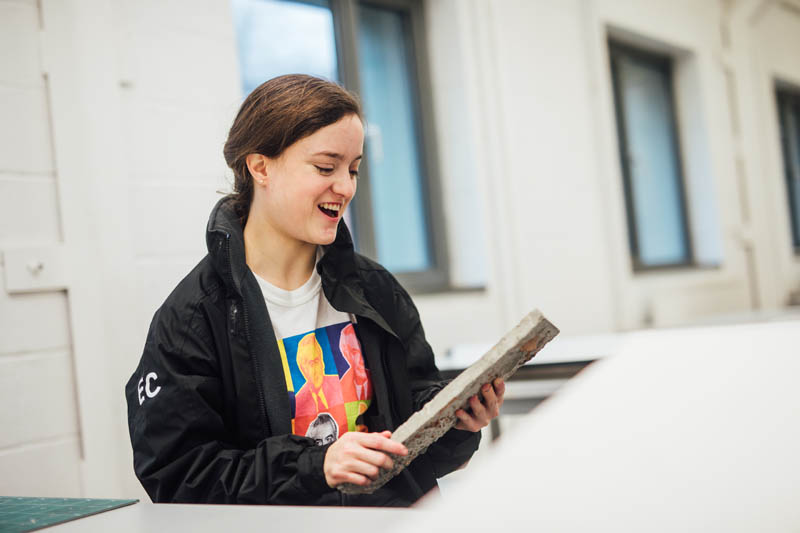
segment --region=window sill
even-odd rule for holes
[[[405,286],[411,296],[424,296],[428,297],[445,296],[450,296],[464,294],[481,294],[487,292],[487,286],[471,287],[454,287],[450,286],[428,287],[417,287]]]
[[[643,277],[651,275],[657,275],[661,274],[672,275],[680,275],[689,273],[719,271],[723,268],[721,264],[707,264],[689,263],[689,264],[654,266],[634,266],[632,270],[632,274],[637,277]]]

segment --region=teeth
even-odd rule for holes
[[[320,206],[326,209],[338,212],[340,208],[340,205],[336,203],[324,203],[320,204]]]

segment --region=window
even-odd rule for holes
[[[365,158],[360,171],[359,189],[347,221],[359,251],[378,260],[410,288],[419,291],[442,289],[448,285],[441,210],[437,209],[439,194],[425,57],[421,2],[414,0],[232,0],[244,96],[268,78],[287,73],[307,73],[338,81],[360,95],[366,120]]]
[[[256,0],[232,0],[233,14],[236,32],[243,93],[244,97],[266,80],[282,74],[302,72],[330,79],[335,81],[339,79],[333,18],[328,2],[291,2]]]
[[[793,246],[796,254],[800,254],[800,90],[778,89],[777,96],[780,128],[785,170]]]
[[[623,175],[629,242],[634,270],[694,265],[694,261],[688,228],[683,174],[676,123],[672,85],[672,58],[629,47],[612,41],[609,45],[621,164]]]

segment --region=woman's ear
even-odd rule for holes
[[[261,154],[254,153],[246,155],[246,164],[249,171],[254,180],[260,185],[264,185],[267,178],[267,158]]]

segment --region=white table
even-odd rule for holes
[[[517,429],[503,437],[484,461],[470,465],[458,487],[433,506],[424,524],[426,530],[439,532],[536,531],[581,532],[585,531],[642,532],[708,531],[719,532],[800,532],[800,402],[800,321],[775,319],[760,323],[650,331],[632,334],[621,351],[589,366],[545,403],[520,421]],[[412,529],[405,524],[386,533],[399,533]]]
[[[412,509],[276,506],[159,504],[140,502],[129,506],[54,526],[51,530],[57,533],[114,533],[145,532],[149,533],[190,531],[194,533],[216,532],[297,532],[318,531],[326,533],[352,533],[381,531],[390,523],[394,525],[404,520],[422,518],[427,512]]]

